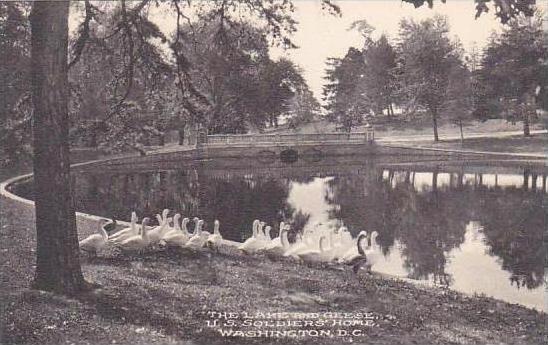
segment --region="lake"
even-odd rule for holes
[[[161,162],[153,168],[143,164],[103,166],[92,166],[76,170],[73,175],[73,186],[77,210],[98,215],[128,220],[131,211],[136,211],[140,217],[152,217],[166,208],[190,218],[197,216],[205,220],[205,229],[211,230],[214,219],[220,220],[222,236],[240,242],[250,237],[253,219],[259,219],[273,226],[276,235],[280,220],[291,223],[293,233],[314,229],[335,229],[345,224],[354,235],[363,230],[378,232],[378,251],[381,258],[373,267],[374,271],[423,283],[441,285],[470,294],[480,294],[546,311],[544,296],[544,264],[545,250],[543,245],[546,211],[542,206],[546,196],[546,173],[533,171],[519,163],[505,163],[484,161],[460,162],[420,162],[409,159],[389,159],[342,158],[316,159],[285,163],[276,160],[234,159],[195,161]],[[32,198],[32,183],[15,186],[15,193]]]

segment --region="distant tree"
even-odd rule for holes
[[[457,53],[457,46],[448,38],[449,26],[445,17],[437,16],[418,23],[411,19],[405,19],[400,22],[400,40],[398,44],[399,62],[399,78],[407,102],[413,102],[427,109],[431,116],[435,142],[439,140],[438,131],[438,119],[446,98],[450,72],[459,61]]]
[[[483,110],[500,112],[502,116],[511,121],[522,121],[524,136],[530,136],[530,121],[536,114],[536,101],[541,89],[546,87],[546,66],[545,62],[548,56],[548,52],[543,40],[542,21],[539,16],[534,18],[518,18],[509,22],[507,26],[500,35],[494,36],[489,43],[485,51],[480,76],[483,83],[485,102],[492,105]],[[477,115],[490,116],[489,112]]]
[[[362,123],[363,117],[369,113],[372,107],[372,103],[367,94],[365,87],[366,65],[363,53],[359,50],[355,48],[350,48],[344,58],[341,59],[333,58],[328,61],[327,78],[328,83],[323,88],[323,98],[326,103],[325,108],[327,111],[327,119],[332,122],[339,124],[345,131],[350,132],[352,128]]]
[[[474,85],[471,73],[465,65],[455,64],[452,69],[449,75],[449,80],[447,90],[447,98],[444,105],[443,112],[454,124],[458,125],[460,130],[461,144],[464,142],[463,123],[471,119],[474,108]]]
[[[295,91],[295,95],[291,100],[289,106],[289,127],[295,129],[302,125],[310,122],[319,117],[321,109],[321,105],[320,104],[309,89],[307,85],[303,85]]]
[[[366,92],[374,107],[377,112],[387,111],[388,116],[394,116],[393,105],[395,102],[397,84],[395,75],[396,61],[396,52],[385,35],[381,35],[379,39],[371,42],[364,49],[364,53],[366,64],[365,82]]]

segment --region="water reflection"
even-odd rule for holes
[[[156,171],[144,166],[100,168],[76,173],[74,177],[74,192],[78,210],[124,219],[135,209],[141,217],[151,216],[167,207],[189,217],[197,216],[206,220],[206,228],[211,228],[215,218],[221,220],[221,231],[226,239],[241,241],[250,236],[252,220],[258,218],[273,226],[272,234],[277,233],[279,221],[290,222],[296,232],[312,228],[331,229],[345,224],[355,236],[361,230],[379,232],[377,241],[384,258],[372,269],[393,275],[445,285],[467,293],[481,293],[543,310],[544,256],[543,235],[546,212],[542,207],[546,192],[546,174],[540,169],[523,169],[518,166],[502,167],[476,162],[439,166],[429,163],[395,165],[376,161],[295,162],[289,166],[276,162],[211,161],[185,164],[178,162],[164,163]],[[32,194],[29,185],[18,186],[19,194]]]

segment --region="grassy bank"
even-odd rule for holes
[[[428,136],[428,140],[433,140],[433,133],[431,119],[426,116],[411,120],[397,119],[390,120],[386,119],[373,123],[377,138],[399,138],[409,136]],[[465,138],[469,134],[480,134],[484,133],[489,134],[500,132],[517,131],[523,131],[523,126],[521,122],[512,123],[502,119],[493,119],[486,121],[472,121],[464,123],[463,130]],[[270,133],[322,133],[335,132],[337,126],[333,123],[323,120],[319,120],[304,124],[295,130],[289,129],[284,125],[277,129],[271,128],[265,130]],[[460,136],[460,130],[458,126],[443,118],[439,120],[438,129],[441,140],[445,137],[456,137]],[[531,124],[531,130],[540,130],[544,129],[543,125],[539,123]],[[353,131],[362,131],[365,129],[364,125],[353,128]]]
[[[537,134],[530,137],[515,136],[500,138],[467,138],[463,141],[459,140],[442,140],[438,142],[428,141],[415,141],[406,144],[414,146],[448,149],[495,152],[524,153],[531,154],[548,155],[548,134]]]
[[[310,266],[263,256],[244,256],[232,251],[211,252],[206,250],[197,252],[186,250],[158,250],[131,256],[109,250],[97,259],[83,259],[83,270],[88,280],[101,285],[101,289],[77,299],[69,299],[27,289],[33,274],[35,239],[32,211],[1,199],[0,216],[0,250],[4,259],[0,265],[0,285],[2,308],[0,315],[0,337],[2,344],[214,344],[229,343],[338,344],[343,342],[378,344],[542,344],[546,339],[545,314],[488,298],[465,296],[445,289],[423,288],[399,281],[326,266]],[[370,312],[374,319],[375,326],[352,326],[362,331],[358,337],[256,338],[222,337],[216,328],[207,327],[206,321],[211,319],[207,311],[236,312],[317,312]],[[79,229],[81,237],[94,231],[94,224],[81,223]],[[332,331],[341,327],[329,325],[322,328]]]

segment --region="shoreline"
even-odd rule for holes
[[[190,339],[213,343],[262,343],[270,341],[301,344],[340,343],[341,337],[317,337],[313,335],[297,338],[286,336],[281,338],[229,337],[207,328],[204,310],[267,312],[303,311],[308,312],[370,312],[375,314],[378,321],[375,327],[364,327],[359,335],[342,337],[342,341],[388,344],[404,344],[415,342],[430,344],[469,343],[542,344],[548,337],[545,326],[546,312],[486,297],[469,295],[429,284],[409,282],[405,279],[379,274],[368,275],[326,265],[296,265],[291,261],[261,256],[244,256],[227,247],[217,253],[205,251],[174,250],[148,252],[142,257],[128,256],[110,250],[96,259],[83,259],[82,266],[86,279],[101,286],[97,293],[74,300],[28,289],[32,277],[35,241],[33,201],[18,197],[12,198],[5,189],[9,182],[20,180],[20,176],[3,182],[0,193],[1,251],[9,259],[2,264],[0,284],[3,303],[0,328],[0,334],[8,343],[29,344],[72,342],[79,343],[83,333],[90,344],[103,343],[185,343]],[[93,233],[101,217],[79,213],[77,218],[80,239]]]
[[[218,252],[181,250],[166,250],[150,251],[141,256],[127,255],[107,250],[95,259],[82,258],[85,279],[102,287],[96,293],[75,300],[27,289],[32,278],[34,228],[30,215],[34,211],[9,202],[1,196],[2,241],[0,249],[8,260],[2,264],[2,276],[0,280],[4,310],[1,317],[2,333],[8,343],[29,344],[79,342],[83,333],[90,344],[117,343],[183,343],[190,339],[214,343],[256,343],[257,337],[224,337],[206,326],[208,311],[261,313],[292,312],[323,313],[371,313],[375,315],[376,327],[362,326],[360,336],[343,338],[359,343],[363,340],[380,344],[406,344],[414,341],[429,344],[445,344],[460,338],[465,343],[541,344],[548,335],[544,326],[546,313],[486,297],[469,296],[444,288],[417,285],[376,274],[369,275],[327,265],[302,265],[266,256],[245,256],[225,247]],[[324,344],[339,344],[342,338],[309,336],[302,338],[261,338],[261,343],[277,339],[285,343]],[[86,231],[93,231],[93,222],[89,220],[78,224]]]

